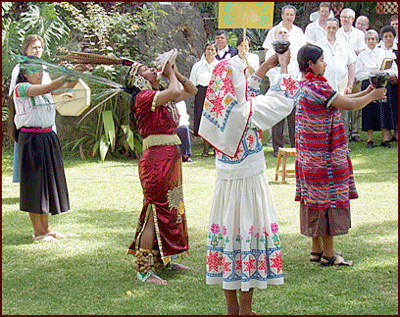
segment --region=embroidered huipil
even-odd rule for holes
[[[301,91],[296,110],[296,195],[295,200],[303,202],[310,209],[349,208],[349,199],[359,198],[355,186],[351,161],[349,156],[346,136],[342,118],[339,109],[330,106],[338,94],[326,81],[325,77],[317,77],[308,72],[305,81],[301,83]]]

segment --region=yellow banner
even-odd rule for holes
[[[255,28],[270,29],[273,25],[273,16],[274,2],[219,2],[219,11],[218,28],[222,29],[241,28]]]

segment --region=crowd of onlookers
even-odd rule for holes
[[[313,12],[310,16],[310,22],[304,30],[294,24],[297,9],[291,5],[287,5],[282,8],[281,15],[282,21],[269,30],[263,44],[266,59],[275,52],[272,43],[278,40],[286,40],[290,42],[291,60],[288,67],[289,74],[295,78],[300,80],[300,73],[297,61],[297,53],[304,44],[313,44],[322,48],[327,65],[325,76],[329,84],[337,91],[343,94],[351,94],[368,88],[370,75],[379,72],[383,69],[388,75],[387,94],[387,100],[372,103],[361,110],[341,110],[343,120],[345,125],[348,141],[361,142],[365,141],[368,148],[374,148],[373,131],[381,131],[382,135],[381,147],[392,148],[391,142],[397,142],[398,136],[397,126],[398,116],[398,91],[397,86],[398,70],[397,66],[398,50],[398,14],[391,16],[389,23],[377,31],[370,23],[369,18],[363,15],[356,17],[356,12],[350,8],[344,8],[340,13],[339,19],[335,18],[329,2],[321,2],[317,12]],[[252,73],[260,66],[258,55],[249,53],[250,43],[249,37],[243,44],[243,37],[237,43],[237,48],[228,45],[228,36],[225,30],[217,30],[215,34],[215,42],[205,45],[203,57],[193,66],[189,79],[198,87],[194,109],[194,135],[198,136],[198,128],[207,87],[210,80],[213,68],[221,59],[228,59],[238,55]],[[272,128],[270,132],[272,139],[273,155],[277,157],[278,149],[284,145],[284,126],[287,121],[289,138],[291,147],[295,147],[295,108],[291,114]],[[270,85],[274,84],[274,70],[267,73]],[[209,155],[209,145],[204,141],[203,157]],[[360,136],[360,131],[367,131],[368,139],[363,141]]]

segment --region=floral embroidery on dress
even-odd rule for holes
[[[168,205],[170,209],[176,209],[177,211],[177,221],[178,223],[182,222],[182,218],[185,213],[185,209],[183,200],[183,196],[182,185],[180,185],[168,191]]]
[[[282,271],[282,260],[278,227],[278,223],[272,223],[269,230],[265,228],[257,230],[252,225],[247,229],[245,235],[238,232],[235,239],[231,240],[225,226],[221,227],[218,223],[212,223],[209,229],[207,255],[207,275],[211,277],[222,277],[224,281],[233,282],[237,280],[248,281],[252,279],[263,280],[279,278],[283,276]],[[269,244],[267,239],[271,239],[273,243]],[[271,234],[267,234],[270,229]]]

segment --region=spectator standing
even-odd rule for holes
[[[287,5],[282,8],[281,15],[282,21],[277,25],[270,29],[265,40],[262,45],[265,50],[265,55],[269,49],[273,49],[272,43],[275,39],[275,32],[278,26],[284,26],[289,31],[289,35],[288,39],[291,44],[292,49],[294,46],[298,49],[306,43],[304,34],[301,28],[293,24],[296,17],[296,13],[297,9],[291,5]]]
[[[321,2],[319,6],[319,8],[318,12],[319,18],[315,21],[307,25],[306,29],[305,30],[305,39],[307,43],[311,44],[315,44],[318,40],[326,37],[326,30],[325,28],[327,19],[329,18],[330,12],[330,7],[331,7],[329,2]]]
[[[217,45],[217,52],[216,59],[219,60],[225,59],[229,59],[238,54],[238,52],[237,48],[232,46],[228,45],[228,36],[226,31],[221,29],[220,30],[216,30],[215,35],[215,41]]]
[[[398,51],[395,47],[394,41],[396,34],[395,29],[391,26],[383,26],[380,31],[380,36],[382,40],[383,44],[381,47],[385,52],[386,59],[387,58],[393,59],[398,67]],[[396,128],[394,129],[391,141],[398,141],[398,127],[397,123],[398,113],[398,87],[397,78],[392,77],[389,81],[386,87],[388,91],[388,95],[387,99],[391,109],[393,109],[396,123]]]
[[[341,26],[337,33],[337,38],[343,38],[350,46],[354,51],[357,56],[358,56],[360,52],[367,48],[364,39],[364,33],[358,29],[352,26],[355,19],[355,11],[350,8],[344,8],[340,14],[340,18]]]
[[[180,147],[182,155],[182,162],[194,162],[191,158],[192,151],[191,146],[190,134],[189,127],[189,114],[187,113],[186,104],[184,100],[182,100],[176,103],[176,107],[178,111],[179,117],[179,123],[176,132],[181,141]]]
[[[345,40],[354,51],[354,53],[358,56],[360,52],[367,48],[364,39],[364,33],[360,30],[352,26],[355,19],[355,13],[353,9],[349,8],[344,8],[340,14],[340,18],[341,26],[336,34],[336,38]],[[350,131],[349,141],[352,140],[358,142],[363,142],[360,136],[361,124],[361,110],[358,109],[354,111],[341,110],[344,117],[343,116],[346,132],[347,137]],[[353,86],[353,93],[359,92],[361,90],[360,85],[355,87],[355,90]]]
[[[398,15],[396,14],[397,15],[392,15],[390,21],[390,26],[391,26],[395,29],[396,35],[394,41],[394,47],[397,51],[398,47]]]
[[[289,138],[289,140],[291,147],[295,147],[295,106],[289,115],[285,118],[280,121],[272,127],[271,131],[273,152],[273,156],[277,158],[279,147],[284,147],[284,128],[285,120],[287,123]],[[289,46],[290,54],[290,60],[288,66],[287,64],[288,73],[292,78],[297,80],[301,76],[299,69],[297,61],[297,56],[298,48]],[[270,86],[273,87],[277,85],[280,79],[281,75],[281,66],[277,66],[272,68],[268,71],[266,75],[268,76],[270,82]],[[275,40],[288,40],[289,32],[284,26],[278,26],[275,32]],[[268,50],[266,56],[268,58],[275,54],[274,50]]]
[[[389,131],[396,129],[397,119],[397,110],[392,109],[390,103],[378,101],[377,103],[370,103],[369,105],[362,109],[362,130],[368,132],[367,148],[374,148],[373,135],[373,131],[381,131],[382,135],[382,139],[381,146],[389,148],[393,146],[389,143],[392,138]],[[379,70],[386,55],[385,51],[377,46],[379,35],[375,30],[371,29],[365,33],[365,41],[367,45],[367,49],[358,56],[356,64],[356,78],[362,82],[362,90],[369,86],[369,74],[379,71]],[[393,62],[390,68],[385,71],[391,76],[391,80],[397,80],[398,72],[397,64]]]
[[[355,76],[355,64],[357,57],[354,52],[343,39],[337,39],[336,35],[339,28],[339,21],[335,18],[329,18],[326,22],[326,28],[327,36],[317,41],[316,45],[322,48],[324,53],[324,59],[327,65],[326,67],[325,76],[329,85],[336,91],[338,91],[342,94],[348,94],[352,93]],[[347,138],[349,138],[349,110],[345,109],[340,109],[343,119]],[[344,82],[348,84],[342,84]]]
[[[237,46],[239,54],[234,57],[236,60],[236,58],[240,60],[245,66],[246,64],[246,76],[248,77],[251,75],[259,68],[260,64],[259,57],[257,54],[251,53],[249,52],[251,44],[250,40],[246,35],[246,39],[245,41],[242,34],[238,38],[237,42]]]
[[[368,30],[370,26],[369,19],[367,16],[361,15],[356,19],[355,25],[355,29],[356,28],[360,30],[364,33]]]
[[[216,58],[217,49],[217,45],[213,42],[208,42],[205,47],[204,52],[200,60],[193,65],[190,75],[189,80],[197,87],[198,91],[195,96],[194,105],[194,125],[193,132],[194,136],[198,136],[198,132],[207,88],[211,78],[212,72],[214,68],[219,61]],[[209,145],[204,139],[204,146],[202,156],[205,157],[209,156]]]

